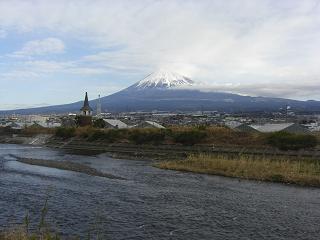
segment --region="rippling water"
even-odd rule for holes
[[[0,145],[0,229],[22,222],[24,215],[29,212],[31,219],[37,222],[39,218],[39,213],[47,195],[49,194],[49,209],[47,220],[51,226],[64,236],[76,236],[84,237],[90,234],[98,234],[104,239],[320,239],[320,189],[298,187],[251,181],[239,181],[235,179],[162,170],[153,168],[150,162],[112,159],[102,155],[94,157],[65,154],[59,151],[49,149],[15,145]],[[81,162],[102,171],[123,177],[128,180],[117,180],[90,176],[80,173],[23,164],[15,161],[11,154],[23,157]]]

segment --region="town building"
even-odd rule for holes
[[[153,128],[164,129],[165,127],[158,123],[153,121],[144,121],[134,126],[134,128]]]
[[[128,128],[130,127],[125,123],[119,120],[115,119],[102,119],[104,120],[106,124],[105,128],[121,129]]]
[[[268,123],[270,124],[256,125],[251,125],[249,126],[260,132],[267,133],[277,132],[281,131],[290,133],[301,134],[307,134],[311,132],[305,127],[295,123]]]

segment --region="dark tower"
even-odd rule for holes
[[[87,91],[85,94],[85,98],[83,106],[80,110],[81,111],[81,115],[86,116],[91,116],[92,112],[92,109],[89,104]]]

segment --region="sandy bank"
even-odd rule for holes
[[[52,168],[77,172],[82,173],[84,173],[88,175],[102,177],[113,179],[117,179],[124,180],[124,178],[110,174],[106,173],[104,173],[86,165],[73,162],[62,161],[50,160],[37,159],[21,158],[17,158],[17,161],[27,164],[32,165],[42,166]]]

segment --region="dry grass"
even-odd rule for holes
[[[9,230],[5,232],[1,233],[0,234],[0,240],[28,240],[30,239],[26,231],[22,228],[17,228],[15,229]]]
[[[57,236],[49,233],[35,234],[28,234],[26,230],[22,227],[19,227],[0,233],[0,240],[58,240],[61,239]]]
[[[265,146],[266,144],[265,138],[264,134],[247,132],[234,131],[234,130],[224,127],[207,127],[206,131],[208,135],[206,142],[211,144],[222,145],[226,146],[227,145],[250,146]]]
[[[185,160],[171,161],[167,161],[156,164],[155,166],[163,169],[167,169],[192,172],[209,174],[248,179],[277,182],[292,183],[300,185],[315,186],[320,186],[320,162],[313,160],[309,160],[305,159],[301,160],[295,159],[291,159],[287,157],[280,157],[274,158],[259,156],[251,156],[245,155],[234,157],[223,155],[214,156],[208,155],[191,155]]]
[[[313,134],[317,137],[318,143],[318,149],[320,149],[320,145],[319,147],[320,143],[320,131],[315,132]]]
[[[56,129],[50,128],[42,128],[38,127],[40,128],[34,127],[29,127],[22,129],[21,133],[23,134],[21,135],[30,136],[34,136],[40,134],[54,134],[55,130]]]
[[[224,146],[240,146],[253,147],[266,146],[265,134],[243,132],[235,131],[229,128],[216,126],[204,127],[191,127],[179,126],[167,128],[166,130],[160,129],[145,128],[137,129],[99,129],[89,126],[85,127],[80,127],[72,129],[72,133],[69,133],[68,128],[59,128],[55,136],[67,138],[74,137],[82,139],[110,141],[111,137],[113,142],[130,142],[132,135],[141,135],[140,138],[144,140],[144,144],[153,143],[153,141],[148,141],[148,135],[153,134],[164,135],[159,142],[169,144],[177,144],[176,136],[184,133],[186,134],[190,133],[197,134],[204,134],[204,136],[192,141],[195,144],[212,144]],[[94,138],[99,135],[99,140]],[[191,136],[186,138],[187,140],[191,138]]]
[[[224,146],[235,146],[258,147],[262,147],[266,146],[265,134],[258,133],[244,132],[236,131],[226,127],[216,126],[207,126],[202,128],[200,127],[178,126],[167,128],[173,132],[171,133],[188,132],[194,130],[202,130],[206,133],[206,137],[199,143],[212,144]]]

